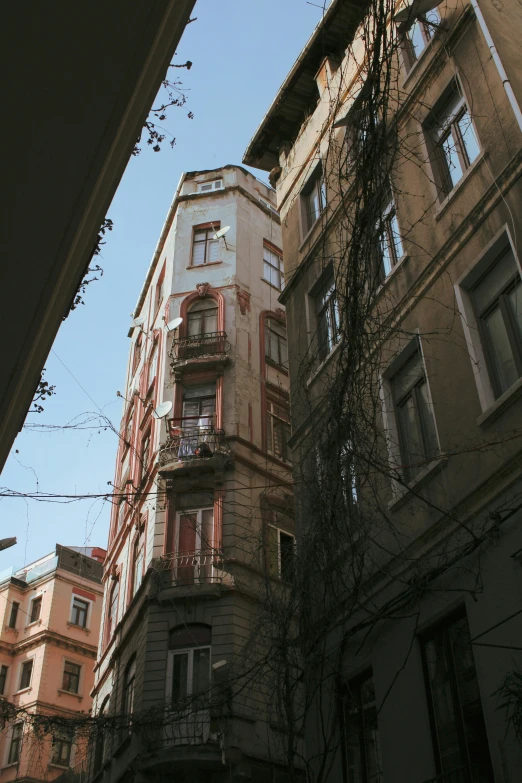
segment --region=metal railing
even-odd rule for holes
[[[217,430],[210,426],[191,426],[179,428],[170,427],[171,435],[159,451],[159,464],[163,465],[175,461],[185,461],[200,460],[212,457],[217,453],[228,454],[229,450],[224,430]]]
[[[487,776],[480,776],[480,767],[475,764],[468,764],[456,768],[450,771],[441,774],[422,783],[482,783],[488,779]]]
[[[226,339],[226,332],[215,332],[206,334],[175,339],[172,344],[170,355],[174,361],[180,361],[195,358],[223,355],[227,353],[230,347]]]
[[[208,549],[164,555],[159,558],[158,569],[164,571],[171,571],[174,586],[183,586],[208,583],[221,583],[223,579],[223,573],[222,569],[223,561],[222,553],[215,549]]]

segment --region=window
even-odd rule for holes
[[[288,357],[286,328],[281,322],[268,317],[265,321],[265,357],[272,362],[287,369],[288,367]]]
[[[70,767],[72,748],[72,736],[68,733],[64,731],[59,733],[53,737],[51,763],[58,766],[66,767]]]
[[[136,658],[134,655],[127,666],[125,671],[123,691],[123,711],[125,716],[132,716],[134,709],[135,683],[136,671]]]
[[[73,599],[71,619],[71,623],[79,626],[83,628],[87,628],[87,623],[89,607],[89,602],[81,599],[75,596]]]
[[[201,183],[198,184],[198,192],[202,193],[203,192],[209,192],[214,190],[223,189],[223,183],[222,179],[218,179],[213,181]]]
[[[493,783],[493,777],[487,737],[467,618],[461,615],[452,618],[426,635],[421,641],[435,757],[438,773],[449,779],[459,770],[466,769],[469,774],[461,779],[472,779],[478,783]]]
[[[303,208],[303,221],[306,233],[310,230],[324,211],[326,207],[326,187],[323,176],[322,166],[320,165],[313,174],[305,185],[301,193]]]
[[[78,694],[80,681],[81,666],[70,661],[66,661],[64,667],[63,679],[62,684],[62,689],[71,693]]]
[[[415,20],[411,26],[406,30],[404,38],[404,46],[408,67],[412,67],[424,51],[434,36],[440,23],[440,16],[437,9],[431,9],[426,15]]]
[[[5,695],[6,681],[7,680],[8,666],[4,665],[0,665],[0,695],[3,696]]]
[[[149,360],[148,373],[148,383],[147,388],[149,389],[154,382],[156,377],[157,372],[158,356],[158,345],[159,344],[155,343],[152,350]]]
[[[335,281],[332,273],[320,287],[314,297],[316,310],[319,360],[323,361],[340,340],[340,318]]]
[[[102,721],[98,720],[95,739],[94,762],[94,773],[96,774],[101,768],[103,764],[105,755],[105,728]],[[100,719],[104,718],[108,714],[110,706],[110,695],[103,700],[102,705],[97,717]]]
[[[17,618],[20,604],[14,601],[12,603],[11,609],[8,626],[10,628],[15,629],[16,627]]]
[[[107,641],[109,640],[116,625],[117,621],[117,617],[119,593],[119,582],[117,579],[113,585],[110,593],[107,617]]]
[[[185,387],[183,395],[182,416],[182,423],[183,427],[189,429],[199,427],[210,427],[214,425],[215,410],[216,402],[216,384],[212,383],[199,386]]]
[[[173,705],[179,705],[191,699],[191,709],[195,700],[208,702],[210,683],[211,641],[211,627],[200,625],[189,626],[171,631],[169,642],[169,665],[167,683],[168,691],[167,695]]]
[[[117,515],[117,531],[122,527],[123,523],[126,513],[127,509],[127,505],[124,497],[120,502],[118,506]]]
[[[123,437],[124,437],[124,456],[131,444],[133,423],[134,407],[135,406],[131,405],[127,413],[125,421]]]
[[[382,769],[373,677],[371,673],[349,683],[343,690],[342,696],[344,739],[344,753],[349,783],[382,783]]]
[[[522,374],[522,279],[510,244],[504,250],[496,262],[475,284],[470,291],[494,391],[496,398],[506,391]]]
[[[406,481],[414,478],[429,460],[433,458],[438,452],[438,444],[432,405],[429,395],[426,377],[419,348],[415,352],[392,378],[392,391],[397,421],[400,451],[404,474]]]
[[[267,398],[266,443],[267,452],[285,461],[290,461],[290,455],[288,443],[291,433],[289,406],[286,400],[275,401]]]
[[[345,506],[353,508],[357,505],[359,498],[359,482],[355,465],[355,459],[352,445],[348,442],[341,448],[339,458],[339,466],[342,490]]]
[[[143,577],[144,549],[144,543],[143,536],[139,536],[134,543],[132,557],[132,574],[131,595],[134,596],[138,589],[142,581]]]
[[[277,207],[272,204],[265,199],[259,196],[259,200],[263,205],[264,206],[279,215]]]
[[[385,208],[383,211],[378,228],[379,232],[379,254],[380,258],[379,277],[382,281],[390,274],[393,268],[397,265],[403,254],[403,248],[394,200],[390,190]]]
[[[271,576],[278,577],[285,581],[291,581],[294,575],[295,563],[295,537],[286,531],[272,525],[268,525],[268,569]]]
[[[133,377],[139,365],[141,357],[142,347],[142,333],[141,330],[138,336],[134,345],[133,359],[132,364],[132,375]]]
[[[19,689],[21,690],[29,687],[31,683],[32,674],[33,668],[33,660],[31,659],[26,661],[22,665],[21,671],[20,684]]]
[[[37,622],[40,618],[41,614],[42,602],[42,596],[35,598],[31,601],[30,622],[31,623]]]
[[[150,451],[151,441],[151,434],[150,429],[146,436],[143,438],[141,450],[141,470],[142,478],[144,477],[147,471],[149,464],[151,455]]]
[[[209,228],[194,229],[192,256],[192,266],[198,266],[219,261],[219,239],[214,239],[215,233],[219,230],[220,224],[218,223]]]
[[[263,279],[279,290],[283,290],[284,286],[284,275],[283,260],[281,256],[264,245],[263,248]]]
[[[165,270],[163,269],[162,273],[157,283],[155,293],[155,300],[154,313],[157,313],[162,303],[164,294],[164,290]]]
[[[451,85],[449,97],[445,98],[439,109],[434,109],[430,122],[432,143],[434,147],[435,167],[435,173],[438,184],[443,196],[449,193],[461,179],[464,173],[478,156],[480,149],[468,109],[456,82]]]
[[[217,333],[218,327],[218,308],[215,300],[210,298],[204,298],[192,305],[188,313],[188,319],[187,337],[198,337]]]
[[[175,578],[178,584],[191,584],[211,581],[214,574],[214,509],[211,507],[192,510],[187,509],[178,513],[177,528],[178,532],[176,566]]]
[[[22,744],[23,730],[23,723],[18,723],[13,725],[11,739],[8,756],[8,764],[13,764],[18,762],[20,758]]]

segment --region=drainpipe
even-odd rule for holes
[[[472,6],[474,10],[476,17],[494,61],[499,74],[502,80],[503,85],[509,101],[515,115],[519,128],[522,133],[522,113],[507,75],[500,58],[481,11],[477,0],[470,0]]]

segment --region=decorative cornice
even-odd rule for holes
[[[74,640],[48,629],[46,629],[26,639],[12,644],[8,654],[13,657],[19,654],[35,648],[44,644],[48,644],[68,650],[77,654],[86,656],[95,659],[97,655],[97,646]]]

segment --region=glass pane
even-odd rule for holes
[[[208,692],[210,684],[210,648],[201,648],[193,650],[193,672],[192,695],[196,696]]]
[[[486,307],[492,304],[514,277],[518,270],[513,253],[510,246],[491,268],[478,284],[473,289],[473,298],[479,315]]]
[[[433,406],[428,397],[427,383],[424,382],[418,386],[418,399],[419,405],[425,439],[425,456],[431,457],[438,453],[438,443],[435,426],[435,420]]]
[[[467,155],[470,164],[476,159],[480,151],[480,148],[478,142],[469,113],[466,110],[458,121],[459,128],[461,133],[464,145]]]
[[[205,316],[204,330],[204,334],[209,334],[217,332],[217,309],[216,309],[206,311]]]
[[[381,259],[383,271],[383,276],[386,277],[390,274],[393,266],[393,262],[390,250],[390,246],[389,242],[388,233],[386,228],[381,235],[379,241],[381,253]]]
[[[508,337],[506,326],[500,308],[496,307],[493,311],[483,318],[483,322],[486,328],[489,340],[490,357],[496,368],[501,393],[510,387],[518,378],[518,374]]]
[[[271,332],[270,349],[270,357],[274,362],[278,363],[280,362],[279,355],[279,340],[278,335]]]
[[[308,228],[311,228],[318,218],[320,214],[320,209],[319,192],[316,184],[315,183],[312,192],[307,196],[306,201],[308,224]]]
[[[188,313],[188,336],[199,336],[201,333],[203,313],[201,312],[194,313]]]
[[[511,311],[513,315],[516,329],[515,330],[518,337],[522,342],[522,282],[519,280],[513,289],[508,293],[508,300]]]
[[[268,526],[267,531],[267,547],[268,569],[270,576],[279,577],[279,559],[278,540],[279,532],[274,526]]]
[[[271,267],[269,263],[264,262],[264,269],[263,273],[264,279],[268,281],[269,283],[271,280]]]
[[[391,232],[395,250],[395,255],[397,262],[402,256],[404,251],[403,250],[402,241],[399,228],[398,220],[396,214],[393,214],[390,222]]]
[[[414,54],[416,60],[424,50],[426,45],[422,30],[422,23],[417,19],[410,29],[408,35],[411,42]]]
[[[422,446],[421,434],[414,403],[413,395],[410,395],[398,408],[401,444],[406,473],[410,477],[415,476],[422,466],[419,464],[424,458]]]
[[[187,697],[188,660],[189,652],[178,654],[173,656],[173,671],[172,692],[171,696],[174,703],[182,701]]]
[[[450,179],[453,187],[459,182],[462,177],[463,173],[457,150],[457,143],[452,131],[450,132],[442,142],[442,147],[444,154]]]
[[[420,355],[417,351],[396,374],[393,379],[395,398],[399,403],[403,395],[414,386],[417,382],[423,378],[424,374]]]
[[[273,417],[267,412],[267,421],[266,425],[267,435],[267,450],[269,453],[273,453],[273,444],[272,429]]]
[[[458,732],[457,715],[451,688],[450,677],[450,669],[451,663],[448,659],[443,632],[425,644],[425,649],[429,680],[433,706],[433,712],[437,735],[438,747],[443,772],[448,773],[467,762],[463,756]]]
[[[219,240],[215,240],[211,239],[208,243],[208,252],[207,263],[217,261],[219,260]]]
[[[193,250],[192,265],[200,265],[204,264],[205,258],[205,241],[197,241],[198,237],[202,235],[196,234],[193,246]],[[203,238],[206,234],[203,232]]]
[[[204,509],[202,512],[201,541],[201,548],[205,550],[213,548],[213,524],[214,514],[213,509]]]
[[[280,339],[280,350],[281,364],[284,368],[288,366],[288,356],[287,343],[286,339]]]

